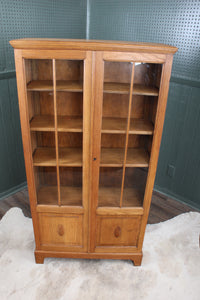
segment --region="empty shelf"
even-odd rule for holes
[[[104,133],[126,133],[127,125],[127,119],[125,118],[103,118],[102,121],[102,128],[101,132]],[[142,119],[131,119],[130,122],[129,134],[151,135],[153,134],[153,125],[150,121]]]
[[[83,122],[82,118],[74,117],[62,116],[58,116],[57,119],[57,130],[60,132],[81,132],[83,131],[82,126]],[[35,116],[34,116],[30,123],[30,127],[31,131],[55,131],[54,120],[54,116],[46,115],[37,115]]]

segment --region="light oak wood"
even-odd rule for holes
[[[109,167],[107,166],[114,167],[118,167],[123,166],[124,158],[124,149],[122,148],[102,148],[101,151],[101,157],[100,166],[103,167]],[[128,167],[148,167],[149,163],[149,157],[148,153],[145,149],[139,148],[140,149],[134,148],[130,148],[127,152],[127,156],[125,166]]]
[[[56,84],[56,63],[54,58],[53,61],[53,92],[54,110],[54,117],[55,135],[55,141],[56,159],[56,169],[57,179],[58,197],[58,204],[60,207],[61,203],[60,186],[60,182],[59,165],[59,157],[58,140],[57,122],[57,101]]]
[[[39,214],[41,244],[44,248],[46,244],[50,247],[56,247],[57,249],[60,247],[81,247],[83,242],[82,239],[82,219],[83,219],[82,215],[53,215],[43,213],[45,214]]]
[[[37,192],[37,202],[40,206],[40,204],[49,205],[58,205],[58,190],[57,186],[42,186],[44,187],[40,187]]]
[[[100,187],[99,190],[98,203],[98,207],[120,207],[120,200],[121,188],[105,187]],[[124,188],[122,193],[123,197],[123,207],[142,207],[143,205],[143,199],[141,191],[136,189],[130,188]]]
[[[125,118],[103,118],[102,121],[102,127],[101,132],[104,133],[126,133],[127,121],[127,119]],[[139,119],[130,119],[129,135],[130,134],[135,134],[148,135],[152,135],[153,133],[153,124],[149,120]]]
[[[97,219],[97,228],[96,245],[97,247],[101,246],[102,248],[111,246],[120,247],[118,246],[124,247],[129,246],[127,247],[135,246],[136,248],[139,234],[139,232],[141,216],[134,217],[128,216],[129,217],[121,216],[98,216]],[[121,252],[120,250],[117,251]]]
[[[137,265],[141,265],[143,240],[150,206],[162,133],[173,55],[178,49],[166,45],[105,41],[23,39],[10,42],[15,48],[15,55],[21,124],[27,177],[36,244],[35,257],[37,263],[43,263],[45,257],[64,257],[130,259]]]
[[[57,118],[58,122],[57,126],[57,130],[61,132],[83,132],[82,124],[83,122],[82,118],[77,117],[59,116]],[[127,118],[102,118],[102,128],[101,133],[126,133]],[[31,131],[55,131],[54,122],[54,117],[49,115],[37,115],[32,118],[30,123],[30,127]],[[129,134],[153,135],[153,125],[151,121],[142,119],[131,119],[130,122]]]
[[[55,251],[47,250],[36,250],[35,253],[35,257],[36,263],[42,264],[43,263],[45,258],[49,257],[64,258],[72,258],[93,259],[106,259],[129,260],[133,261],[134,265],[136,266],[140,266],[141,264],[142,259],[143,255],[142,252],[137,251],[130,253],[110,253],[106,251],[105,253],[86,253],[82,252],[76,253],[75,251],[73,252],[67,251],[69,252],[54,250]]]
[[[108,50],[113,51],[119,51],[128,52],[126,51],[153,53],[173,53],[177,52],[177,48],[169,45],[154,43],[147,43],[124,41],[112,41],[92,40],[62,39],[45,39],[23,38],[25,39],[13,40],[9,42],[14,48],[18,49],[36,49],[34,50],[43,49],[47,50],[49,49],[53,50],[62,49],[79,50],[104,51]]]
[[[54,116],[48,115],[36,115],[31,119],[30,126],[30,130],[33,131],[55,131],[54,118]]]
[[[82,149],[80,148],[60,148],[59,151],[58,165],[61,166],[82,166]],[[56,160],[56,155],[55,148],[37,148],[34,154],[33,158],[33,162],[34,166],[55,166],[57,165]]]
[[[60,189],[61,205],[64,206],[82,206],[82,188],[80,187],[66,186],[61,186]],[[42,186],[38,191],[37,195],[37,199],[38,205],[58,205],[58,191],[57,186]]]
[[[80,81],[61,81],[61,80],[56,82],[56,90],[59,91],[80,92],[84,91],[83,90],[83,83]],[[128,94],[129,94],[129,84],[125,83],[111,82],[112,83],[106,82],[104,84],[104,92],[107,93]],[[29,91],[52,91],[53,89],[53,83],[52,81],[44,80],[36,80],[29,83],[28,82],[27,89]],[[134,87],[133,93],[136,95],[142,95],[157,96],[158,94],[158,89],[154,87],[150,87],[143,85],[135,84]]]
[[[129,90],[130,88],[129,94],[129,98],[128,113],[127,122],[126,135],[125,146],[124,155],[123,166],[122,181],[121,188],[120,203],[120,207],[122,207],[123,192],[124,188],[125,171],[126,167],[127,156],[128,140],[129,136],[130,120],[132,104],[132,98],[133,88],[134,76],[135,64],[132,64],[131,75],[130,83]]]
[[[129,94],[129,91],[130,85],[126,83],[120,83],[116,82],[108,83],[110,82],[105,82],[104,85],[104,92],[107,93],[112,93],[125,94]],[[153,87],[149,87],[144,85],[134,84],[133,89],[133,94],[138,95],[142,95],[157,96],[159,91],[158,90],[157,88]]]
[[[67,81],[61,80],[56,82],[56,90],[59,91],[65,91],[78,92],[82,92],[83,90],[83,83],[78,81]],[[43,80],[36,80],[34,81],[30,81],[32,82],[28,83],[27,88],[28,91],[53,91],[53,81]]]

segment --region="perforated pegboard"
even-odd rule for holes
[[[86,26],[86,0],[33,0],[0,0],[0,55],[0,72],[14,69],[14,64],[13,49],[9,44],[9,40],[14,39],[28,37],[61,38],[85,38]]]
[[[195,80],[200,80],[200,0],[156,0],[152,1],[148,0],[90,0],[90,20],[89,37],[92,39],[102,39],[123,40],[164,43],[173,45],[179,48],[174,58],[173,69],[173,73],[176,77]]]

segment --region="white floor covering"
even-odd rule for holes
[[[6,214],[0,222],[0,300],[7,300],[14,299],[19,300],[28,299],[47,300],[58,300],[62,299],[77,300],[91,299],[134,300],[144,299],[153,300],[200,300],[200,249],[199,245],[200,223],[200,213],[196,213],[192,212],[183,214],[168,221],[153,225],[148,225],[146,231],[143,249],[143,259],[141,267],[134,267],[130,261],[100,260],[50,259],[45,259],[44,265],[37,265],[34,261],[34,244],[32,224],[31,219],[25,217],[20,209],[16,208],[12,208]]]

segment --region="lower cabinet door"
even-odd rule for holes
[[[137,250],[137,246],[140,229],[141,221],[141,216],[97,216],[96,219],[96,249],[95,247],[96,252],[133,252]]]
[[[83,251],[84,246],[83,243],[84,239],[83,234],[83,221],[84,215],[68,214],[67,215],[59,214],[39,213],[39,223],[40,239],[41,249],[47,250],[51,250],[76,251]]]

